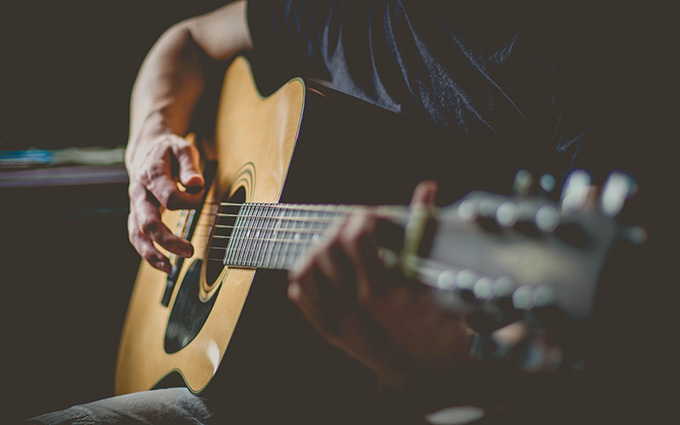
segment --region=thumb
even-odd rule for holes
[[[199,167],[199,153],[196,147],[192,144],[181,138],[181,142],[174,145],[173,151],[178,161],[179,169],[178,177],[181,184],[188,189],[198,189],[202,188],[205,182]]]
[[[434,181],[426,180],[419,183],[414,190],[411,201],[411,207],[419,206],[426,207],[434,207],[436,194],[438,189],[438,184]]]

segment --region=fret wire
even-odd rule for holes
[[[254,216],[251,221],[250,231],[253,239],[252,241],[248,243],[248,251],[246,254],[246,260],[245,265],[249,265],[252,261],[253,255],[256,253],[258,244],[258,237],[259,231],[255,230],[259,225],[259,221],[261,216],[259,212],[261,207],[261,203],[256,203],[254,211]]]
[[[258,204],[255,211],[258,216],[253,222],[253,229],[255,241],[253,243],[250,252],[249,264],[255,264],[257,256],[259,255],[259,250],[261,249],[262,241],[260,237],[261,232],[262,231],[258,229],[261,227],[264,216],[262,212],[263,210],[263,204]]]
[[[282,210],[278,209],[272,209],[272,216],[276,216],[276,219],[272,221],[272,227],[270,231],[269,236],[271,238],[273,234],[277,234],[280,230],[280,216]],[[272,243],[268,245],[272,247],[267,249],[267,255],[265,259],[267,266],[270,266],[274,249],[279,246],[276,241],[272,241]]]
[[[275,241],[273,245],[272,252],[270,256],[269,263],[270,267],[274,268],[279,255],[280,248],[281,244]],[[277,232],[281,232],[281,217],[284,210],[278,209],[276,213],[276,217],[275,228]]]
[[[264,208],[266,204],[260,203],[257,208],[256,212],[259,217],[253,221],[253,225],[254,235],[257,240],[256,240],[252,249],[250,253],[250,264],[256,266],[259,255],[262,248],[262,244],[264,243],[262,235],[262,228],[265,218]]]
[[[287,239],[287,228],[286,223],[291,223],[286,215],[291,212],[283,209],[279,209],[277,217],[277,226],[280,239]],[[278,266],[281,256],[281,252],[285,245],[284,241],[278,240],[275,243],[275,250],[274,261],[272,265],[274,269],[280,268]]]
[[[264,241],[258,253],[257,264],[260,266],[264,265],[264,260],[266,257],[266,253],[269,248],[270,243],[269,239],[270,235],[271,219],[271,214],[273,209],[270,205],[266,205],[264,209],[264,214],[266,218],[264,221],[263,230],[263,237]]]
[[[248,229],[247,222],[248,216],[249,216],[248,212],[253,210],[253,204],[247,204],[243,207],[245,208],[244,213],[241,217],[239,217],[244,228],[242,232],[245,238],[239,245],[239,253],[236,258],[236,265],[242,265],[243,263],[246,252],[247,238],[251,237]]]
[[[308,243],[303,245],[299,244],[296,244],[292,255],[288,260],[291,265],[303,256],[308,254],[309,249],[317,242],[320,236],[320,231],[324,224],[319,222],[323,209],[318,209],[307,212],[312,218],[310,223],[301,224],[301,226],[307,225],[310,232],[305,234]]]
[[[249,204],[249,208],[252,213],[242,215],[244,226],[244,233],[245,237],[238,261],[238,265],[242,266],[246,264],[247,257],[249,250],[249,246],[252,241],[252,235],[251,222],[255,214],[256,204],[253,203]]]
[[[296,220],[292,225],[293,242],[286,242],[286,250],[284,251],[284,255],[281,262],[282,267],[289,268],[291,267],[290,260],[291,256],[295,256],[297,251],[299,251],[300,243],[296,242],[301,238],[307,236],[303,233],[299,233],[299,229],[300,231],[304,225],[305,220]],[[297,210],[297,213],[303,215],[306,219],[310,212],[307,210]]]
[[[237,249],[239,249],[239,245],[240,241],[238,240],[238,236],[243,233],[243,229],[235,229],[232,233],[233,238],[228,245],[230,250],[227,256],[228,264],[235,264],[237,257]],[[237,217],[234,223],[237,225],[243,221],[240,217]],[[245,206],[241,206],[239,209],[239,212],[245,209]]]
[[[285,214],[289,214],[293,216],[301,212],[298,210],[280,210],[285,215],[281,219],[281,224],[284,230],[283,235],[284,240],[289,238],[289,231],[292,227],[296,225],[297,221],[284,220],[288,218]],[[277,258],[273,268],[283,269],[283,261],[289,248],[289,244],[283,241],[278,241],[279,249],[277,253]],[[283,224],[289,224],[287,226]]]
[[[266,219],[263,226],[263,234],[264,242],[258,258],[258,262],[261,267],[263,267],[266,265],[266,261],[268,254],[271,249],[272,241],[270,240],[273,234],[273,227],[274,223],[273,219],[275,210],[269,203],[265,208],[265,213]]]
[[[293,251],[292,255],[295,255],[296,250],[300,245],[296,243],[285,243],[285,248],[284,254],[281,260],[281,268],[290,268],[289,259],[291,255],[291,248]],[[293,239],[296,240],[300,238],[301,234],[296,232],[304,226],[304,220],[295,220],[292,224],[290,233],[293,235]],[[306,218],[309,216],[310,210],[306,209],[302,209],[295,212],[293,212],[301,215]]]
[[[291,266],[306,250],[304,249],[312,243],[316,237],[314,220],[312,220],[318,216],[318,210],[306,210],[304,213],[307,217],[311,216],[313,219],[308,221],[298,222],[299,227],[309,226],[306,230],[310,230],[308,233],[298,234],[298,236],[303,236],[306,243],[304,244],[289,244],[293,247],[292,252],[286,259],[286,262]],[[304,228],[299,230],[305,230]]]

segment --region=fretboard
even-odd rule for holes
[[[226,266],[238,267],[289,270],[300,257],[308,253],[310,248],[333,223],[354,208],[350,206],[248,203],[225,209],[221,215],[234,223],[227,229],[229,235],[223,262]]]

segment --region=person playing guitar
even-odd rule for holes
[[[597,116],[605,98],[592,88],[601,83],[598,72],[585,72],[582,66],[607,40],[594,38],[599,16],[596,12],[586,18],[567,7],[557,13],[545,6],[521,4],[472,5],[455,2],[377,1],[235,1],[211,13],[178,23],[163,34],[145,59],[132,92],[130,130],[126,159],[130,180],[130,210],[128,229],[131,243],[150,266],[172,275],[174,258],[192,258],[197,248],[162,221],[163,211],[199,208],[209,188],[201,166],[203,152],[184,137],[192,130],[199,102],[213,89],[211,76],[241,53],[248,52],[259,69],[271,70],[263,78],[273,86],[299,75],[321,78],[338,90],[423,124],[422,139],[438,138],[442,155],[431,162],[439,181],[426,180],[415,187],[410,207],[426,211],[434,208],[438,186],[444,193],[444,201],[454,201],[474,188],[498,193],[507,187],[519,168],[530,170],[545,193],[563,185],[573,170],[593,164],[587,153],[599,136]],[[287,297],[327,342],[371,371],[380,383],[371,409],[357,408],[337,399],[336,409],[320,419],[308,399],[284,390],[294,382],[271,382],[283,401],[228,399],[224,408],[216,408],[215,394],[209,402],[183,389],[147,391],[97,402],[59,414],[66,418],[84,414],[106,421],[118,416],[120,424],[137,416],[156,424],[167,420],[208,422],[237,411],[235,423],[288,420],[279,408],[297,412],[295,423],[390,423],[423,421],[426,414],[451,405],[464,406],[453,419],[473,421],[534,420],[566,421],[580,417],[586,403],[581,376],[557,374],[547,353],[559,353],[548,336],[530,341],[539,341],[543,352],[544,358],[529,368],[525,360],[507,361],[529,342],[526,322],[497,323],[481,332],[465,314],[442,302],[437,288],[413,287],[416,279],[386,265],[374,242],[386,222],[379,209],[359,208],[346,215],[288,272]],[[598,186],[613,167],[607,162],[589,170]],[[500,361],[489,347],[510,347]],[[403,142],[415,153],[423,140],[410,140]],[[34,419],[35,423],[52,424],[47,416]],[[354,388],[342,387],[349,397]]]

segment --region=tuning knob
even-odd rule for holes
[[[589,174],[583,170],[576,170],[569,175],[565,184],[560,203],[562,210],[566,212],[579,210],[584,208],[588,203],[592,180]]]
[[[602,189],[601,200],[601,208],[603,213],[609,217],[617,217],[622,210],[626,201],[634,195],[637,191],[637,184],[632,177],[627,174],[620,172],[615,172],[609,175]]]
[[[513,184],[513,193],[518,196],[528,196],[534,186],[534,178],[532,174],[527,170],[522,169],[517,171]]]
[[[537,179],[535,179],[532,173],[525,169],[521,169],[516,173],[512,188],[514,195],[522,197],[539,194],[539,193],[545,195],[550,193],[556,188],[556,180],[551,174],[547,173],[543,174]]]

